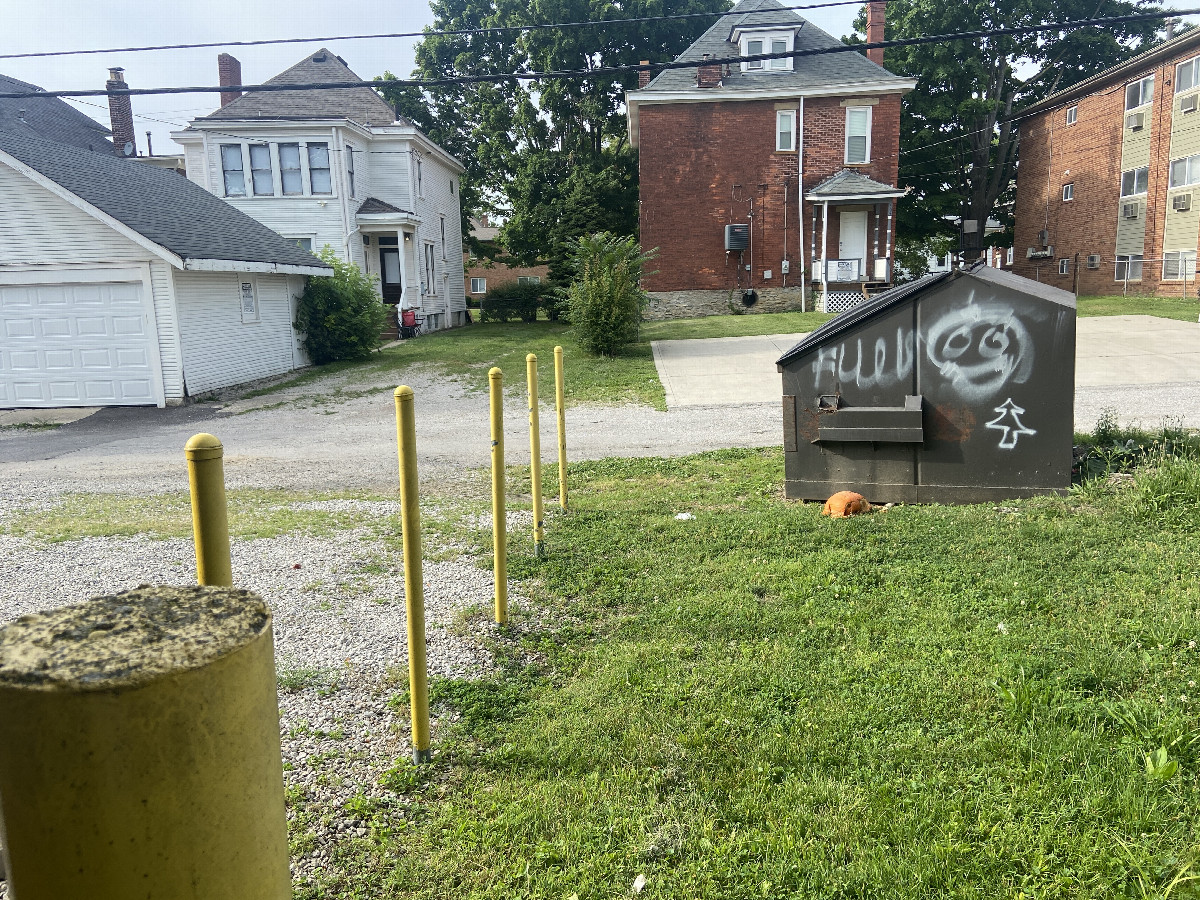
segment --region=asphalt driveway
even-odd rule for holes
[[[1200,324],[1140,315],[1078,318],[1077,333],[1075,429],[1089,431],[1103,411],[1114,410],[1122,423],[1158,427],[1166,418],[1189,427],[1200,427]],[[799,334],[653,342],[656,367],[665,389],[668,408],[673,411],[693,406],[736,405],[778,402],[782,392],[781,377],[775,370],[775,360],[805,335]]]

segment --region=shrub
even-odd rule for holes
[[[327,245],[318,255],[334,269],[333,277],[310,277],[304,293],[300,300],[294,328],[304,333],[304,346],[313,363],[319,365],[338,360],[363,358],[379,346],[381,333],[387,322],[387,311],[374,290],[373,279],[362,272],[354,263],[341,261]]]
[[[559,300],[553,288],[544,283],[534,284],[510,283],[490,289],[482,302],[480,322],[492,321],[507,322],[515,318],[527,323],[536,321],[539,310],[544,311],[550,320],[557,320]]]
[[[633,237],[620,237],[606,232],[580,238],[573,251],[573,266],[576,276],[566,291],[569,320],[574,326],[576,340],[587,352],[611,356],[636,339],[641,314],[648,299],[640,287],[645,262],[654,257],[655,251],[643,254]]]

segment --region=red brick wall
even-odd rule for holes
[[[492,263],[490,267],[486,265],[484,260],[479,259],[471,260],[464,252],[465,284],[468,299],[480,300],[484,295],[471,292],[471,277],[481,277],[486,279],[486,286],[489,291],[500,286],[516,283],[520,276],[538,276],[545,282],[548,276],[548,266],[544,265],[532,267],[511,267],[498,263]]]
[[[641,246],[659,249],[659,255],[651,267],[659,272],[645,279],[645,289],[655,291],[780,287],[786,284],[779,265],[787,257],[792,263],[786,286],[798,286],[802,259],[808,260],[811,246],[811,206],[804,204],[802,248],[800,212],[797,208],[798,159],[795,152],[775,152],[776,105],[774,100],[643,105],[639,108]],[[842,98],[806,99],[804,115],[805,190],[844,168],[845,114]],[[871,164],[855,168],[884,183],[895,184],[898,162],[900,97],[884,96],[872,111]],[[737,271],[738,254],[724,251],[724,226],[744,222],[752,225],[752,249],[743,256],[751,271]],[[837,253],[838,220],[830,215],[831,257]],[[874,215],[868,222],[868,245],[873,247]],[[882,249],[885,224],[881,222],[880,243]],[[769,281],[762,277],[768,268],[773,274]]]
[[[1022,121],[1015,209],[1014,272],[1071,291],[1074,281],[1074,256],[1079,253],[1079,289],[1082,294],[1119,294],[1124,286],[1115,280],[1116,233],[1120,208],[1121,152],[1124,129],[1124,87],[1129,82],[1153,73],[1155,77],[1154,100],[1148,116],[1151,139],[1149,182],[1142,213],[1145,220],[1143,281],[1130,283],[1130,292],[1178,294],[1183,287],[1180,281],[1161,282],[1164,221],[1169,209],[1167,196],[1175,64],[1198,55],[1194,45],[1162,64],[1127,74],[1087,95]],[[1052,259],[1027,260],[1028,247],[1040,247],[1038,231],[1048,228],[1054,253]],[[1099,270],[1088,270],[1085,258],[1096,253],[1102,258]],[[1066,108],[1077,104],[1077,123],[1066,125]],[[1071,258],[1071,274],[1058,275],[1060,258]],[[1074,183],[1074,199],[1064,202],[1062,192],[1065,183]]]

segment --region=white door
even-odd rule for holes
[[[858,260],[858,264],[856,277],[862,277],[865,272],[865,267],[867,244],[867,211],[840,211],[840,224],[839,260]]]
[[[158,404],[161,392],[149,315],[145,310],[142,281],[85,281],[60,284],[14,282],[13,274],[0,281],[0,408],[130,405]]]

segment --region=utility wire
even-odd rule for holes
[[[395,79],[388,81],[273,83],[255,85],[170,87],[8,92],[0,92],[0,99],[26,99],[42,97],[127,96],[194,93],[216,93],[238,91],[249,93],[309,90],[341,90],[357,88],[378,88],[385,85],[427,88],[460,84],[493,83],[508,81],[561,80],[643,72],[731,65],[750,61],[803,58],[872,49],[885,49],[955,41],[976,40],[1003,35],[1016,36],[1167,18],[1179,15],[1200,14],[1200,8],[1147,13],[935,35],[849,45],[843,44],[803,50],[642,65],[620,65],[583,69],[472,75],[433,79]]]
[[[528,32],[542,30],[632,24],[699,18],[717,18],[735,13],[727,11],[671,14],[653,16],[556,23],[536,23],[518,26],[500,26],[450,30],[433,30],[417,32],[365,34],[300,38],[213,42],[84,50],[52,51],[0,54],[0,59],[9,59],[133,52],[251,46],[296,43],[323,43],[337,41],[445,36],[470,36],[481,34],[512,32]],[[823,8],[862,4],[864,0],[830,0],[832,1],[806,5],[781,7],[782,10],[799,11]]]

